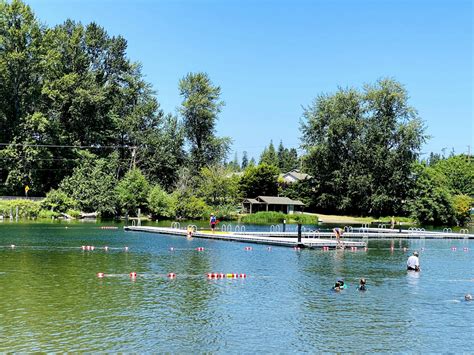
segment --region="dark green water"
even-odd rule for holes
[[[462,240],[446,241],[395,241],[396,251],[390,252],[390,241],[370,242],[368,252],[301,250],[253,245],[253,251],[244,251],[246,244],[195,239],[101,229],[95,224],[19,224],[3,222],[0,226],[0,352],[57,351],[215,352],[220,353],[289,352],[471,352],[474,348],[474,302],[463,302],[464,293],[474,293],[474,242]],[[422,273],[406,273],[405,268],[406,257],[414,248],[421,251]],[[247,279],[206,280],[207,272],[226,272],[247,273]],[[337,278],[344,278],[349,287],[340,294],[329,290]],[[359,277],[367,278],[369,291],[362,293],[355,290]],[[95,251],[81,251],[81,245],[95,245]],[[173,281],[165,277],[170,271],[178,275]],[[131,280],[128,274],[133,271],[138,273],[137,280]],[[107,277],[100,279],[95,275],[99,272],[107,273]],[[205,252],[196,252],[195,247],[205,247]],[[107,252],[102,249],[105,245],[111,247]]]

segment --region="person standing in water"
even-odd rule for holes
[[[407,261],[407,270],[412,271],[420,271],[419,259],[418,257],[419,255],[417,251],[415,251],[412,256],[409,257]]]

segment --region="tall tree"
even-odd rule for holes
[[[241,192],[242,196],[253,198],[259,196],[276,196],[278,192],[277,180],[278,176],[278,168],[272,165],[268,165],[264,163],[257,166],[251,166],[247,168],[239,183],[239,188]]]
[[[241,167],[242,170],[245,170],[249,163],[247,153],[246,151],[243,151],[243,153]]]
[[[221,90],[220,86],[214,86],[207,73],[188,73],[179,83],[179,92],[183,99],[180,110],[180,112],[183,118],[185,134],[190,146],[190,160],[195,169],[199,171],[205,166],[224,161],[228,153],[230,142],[230,137],[221,138],[215,137],[215,128],[218,116],[224,103],[220,98]]]
[[[318,208],[330,211],[359,214],[388,215],[403,213],[402,206],[412,185],[411,172],[413,163],[417,160],[420,148],[425,139],[423,124],[416,112],[408,103],[408,96],[404,87],[396,81],[389,79],[378,80],[375,85],[365,85],[363,92],[353,89],[341,89],[333,95],[319,95],[310,107],[306,108],[303,113],[302,140],[306,153],[304,160],[306,170],[315,177],[316,201]]]
[[[278,168],[279,166],[278,157],[272,141],[271,140],[269,146],[265,148],[261,155],[260,160],[260,164],[265,164],[274,166]]]

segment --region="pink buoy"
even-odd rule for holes
[[[98,273],[97,274],[98,279],[99,278],[102,278],[106,275],[104,273],[100,272]]]
[[[351,247],[351,251],[357,251],[358,250],[357,247],[353,246]]]
[[[194,250],[199,251],[204,251],[204,247],[198,247]]]
[[[244,249],[244,250],[249,251],[251,251],[253,248],[249,246],[246,246]]]
[[[168,276],[168,278],[172,279],[176,278],[176,274],[174,273],[169,273]]]
[[[131,276],[129,277],[133,279],[137,277],[137,273],[136,272],[132,272],[128,275]]]

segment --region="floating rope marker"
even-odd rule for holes
[[[129,274],[130,278],[135,279],[137,277],[137,273],[136,272],[132,272]]]
[[[357,247],[353,246],[351,247],[351,251],[357,251],[358,250]]]
[[[293,248],[295,251],[299,251],[302,249],[300,247],[296,246]]]
[[[176,250],[172,247],[171,246],[169,250],[171,251],[173,251]]]
[[[270,246],[266,248],[268,249],[266,250],[271,251],[272,249],[272,247]]]
[[[174,273],[169,273],[168,276],[168,278],[173,279],[175,279],[176,278],[176,274]]]
[[[13,244],[9,246],[13,249],[15,248],[15,245]]]
[[[129,251],[129,247],[127,246],[125,246],[124,249],[125,252],[128,252]]]
[[[204,247],[198,247],[194,250],[199,251],[204,251]]]
[[[452,252],[453,251],[456,251],[458,249],[455,247],[451,247]]]
[[[104,249],[104,251],[108,251],[109,247],[107,246],[105,246]]]
[[[464,247],[463,250],[464,251],[469,251],[469,248],[468,247]]]
[[[405,248],[404,246],[403,251],[406,252],[407,250],[406,246]]]
[[[244,250],[249,251],[251,251],[253,248],[249,246],[246,246],[244,249]]]
[[[97,274],[98,279],[99,278],[102,278],[106,275],[104,273],[100,272],[98,273]]]
[[[240,274],[239,277],[241,278],[245,278],[248,276],[245,274]]]

